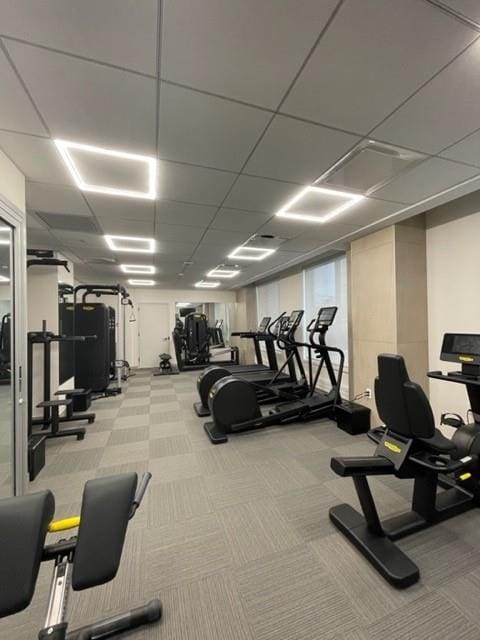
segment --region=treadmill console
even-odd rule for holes
[[[304,312],[303,310],[294,310],[289,317],[282,322],[279,335],[284,337],[293,336],[296,330],[300,324],[302,320]]]
[[[257,329],[257,333],[263,334],[266,333],[268,327],[271,319],[271,317],[264,317],[259,324]]]
[[[477,375],[480,375],[480,334],[458,334],[448,333],[444,335],[440,358],[443,361],[461,363],[463,372]]]
[[[336,315],[338,307],[332,306],[330,307],[323,307],[319,310],[315,324],[314,330],[319,330],[324,327],[328,327],[332,325]]]

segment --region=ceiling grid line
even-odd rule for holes
[[[0,37],[0,48],[3,52],[7,60],[19,82],[26,94],[42,125],[51,138],[51,132],[43,116],[35,102],[26,84],[18,70],[5,44]]]
[[[131,68],[113,64],[96,58],[92,58],[78,54],[40,44],[4,34],[0,34],[0,38],[2,39],[37,48],[50,52],[79,60],[130,73],[150,79],[156,79],[157,76],[136,70]]]

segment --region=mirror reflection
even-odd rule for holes
[[[13,275],[12,264],[12,230],[10,226],[0,220],[0,497],[5,497],[13,494],[14,480],[13,474],[14,468],[14,426],[12,372],[13,350],[12,329],[13,325],[12,310],[12,279]]]

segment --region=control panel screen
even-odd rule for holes
[[[480,363],[480,334],[453,334],[449,333],[444,335],[441,356],[441,360],[448,361],[476,364]]]
[[[259,333],[263,333],[266,331],[271,319],[270,317],[264,317],[260,323],[258,327],[258,331]]]
[[[333,307],[324,307],[320,309],[317,317],[316,326],[330,326],[333,322],[337,311],[337,307],[331,306]]]

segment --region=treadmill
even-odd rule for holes
[[[278,371],[278,364],[275,345],[276,337],[273,331],[273,327],[280,322],[281,316],[272,322],[270,317],[266,316],[261,321],[255,331],[240,331],[231,333],[231,337],[239,337],[242,339],[252,339],[254,345],[256,362],[242,365],[229,365],[223,368],[234,374],[239,373],[267,371]],[[268,365],[264,363],[263,355],[261,347],[262,343],[265,347]],[[271,333],[268,328],[272,328]]]

